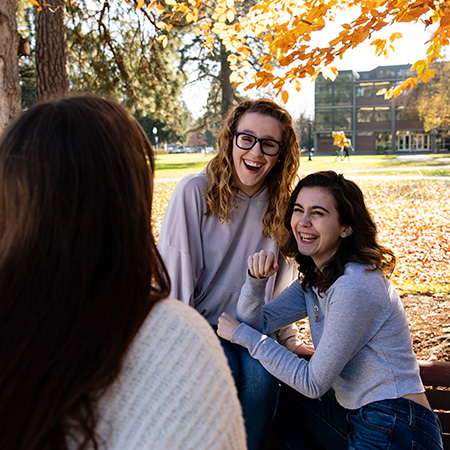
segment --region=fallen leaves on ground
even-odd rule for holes
[[[450,286],[450,182],[445,180],[420,179],[416,180],[379,181],[367,180],[357,182],[365,194],[366,202],[378,226],[380,242],[393,249],[398,258],[398,265],[392,277],[393,284],[405,293],[414,292],[416,286],[420,285],[420,291],[424,293],[449,293]]]

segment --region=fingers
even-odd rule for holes
[[[240,322],[230,315],[226,313],[222,313],[222,314],[218,319],[218,323],[217,334],[221,337],[227,340],[231,340],[231,336],[239,324]]]
[[[258,278],[265,277],[269,277],[275,273],[278,269],[278,264],[275,260],[275,256],[273,252],[269,251],[262,250],[248,257],[248,267],[252,276]]]

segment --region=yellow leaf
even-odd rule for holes
[[[164,7],[160,4],[159,4],[156,6],[156,10],[161,14],[163,14],[165,11]]]
[[[297,78],[295,81],[295,87],[298,92],[300,92],[301,88],[301,83]]]
[[[379,96],[383,95],[388,91],[386,90],[388,89],[384,88],[379,90],[376,92],[377,97],[379,94]]]
[[[205,31],[209,31],[210,28],[210,24],[207,22],[203,22],[200,26],[200,28],[201,30],[207,32]]]
[[[384,97],[386,99],[390,99],[392,97],[393,93],[393,89],[391,88],[389,89],[385,92]]]
[[[238,72],[232,72],[229,77],[229,81],[232,83],[233,83],[237,82],[239,77],[238,76]]]
[[[403,36],[400,32],[396,32],[392,34],[389,39],[391,43],[396,39],[402,38]]]
[[[162,21],[160,21],[156,23],[156,27],[159,29],[164,29],[166,27],[166,23]]]
[[[229,22],[230,23],[232,23],[233,22],[235,18],[235,14],[233,10],[229,9],[226,15]]]
[[[284,90],[282,93],[282,100],[285,105],[288,102],[289,98],[289,94],[288,92]]]
[[[336,78],[338,73],[337,69],[333,66],[326,66],[322,68],[322,73],[325,79],[329,79],[333,82]]]
[[[189,12],[186,16],[186,19],[187,23],[191,23],[192,22],[194,18],[193,14]]]
[[[159,36],[158,36],[157,40],[163,47],[164,49],[167,45],[168,41],[168,39],[166,35],[161,35]]]
[[[398,97],[403,91],[403,85],[399,85],[394,88],[393,93],[394,97]]]
[[[144,6],[145,0],[138,0],[137,7],[137,9],[141,9]]]
[[[173,6],[177,4],[178,3],[174,0],[165,0],[165,3],[169,6]]]
[[[35,0],[29,0],[29,3],[36,6],[40,6],[39,3]]]
[[[194,30],[195,34],[198,36],[200,36],[201,32],[201,29],[199,27],[195,27]]]
[[[424,83],[428,82],[429,80],[429,79],[433,78],[435,74],[433,69],[426,69],[423,73],[421,79]]]

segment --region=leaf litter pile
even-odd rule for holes
[[[365,179],[356,181],[364,193],[367,205],[374,218],[379,230],[379,241],[394,250],[398,258],[398,263],[391,280],[401,293],[411,331],[414,349],[418,358],[445,361],[450,361],[450,181],[435,178],[410,180],[403,179],[393,180]],[[153,224],[155,237],[158,238],[163,216],[177,182],[156,182],[155,186],[153,210]],[[307,321],[301,321],[299,324],[301,337],[308,341],[309,335]]]

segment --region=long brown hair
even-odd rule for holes
[[[393,251],[379,244],[377,237],[377,228],[365,204],[363,194],[357,184],[332,171],[323,171],[311,174],[302,179],[297,185],[291,196],[285,217],[285,226],[289,233],[289,237],[282,249],[283,254],[288,257],[293,257],[299,263],[299,272],[302,278],[302,285],[305,290],[309,287],[316,286],[321,292],[330,287],[344,272],[347,262],[358,262],[370,265],[379,270],[388,278],[395,268],[396,258]],[[303,187],[319,187],[327,190],[333,196],[341,225],[351,226],[353,231],[351,235],[341,240],[339,248],[331,260],[320,271],[316,266],[312,258],[301,254],[291,228],[291,220],[294,208],[299,192]]]
[[[89,96],[81,96],[44,103],[31,108],[16,119],[3,134],[0,145],[0,421],[3,430],[0,434],[0,448],[20,450],[45,449],[65,449],[69,435],[76,434],[81,449],[91,444],[95,447],[96,401],[104,389],[112,383],[120,371],[122,358],[139,328],[155,303],[168,295],[170,288],[168,276],[155,245],[151,224],[153,153],[151,145],[140,125],[123,107],[111,101]]]
[[[278,156],[278,161],[268,175],[266,180],[269,196],[268,206],[263,219],[263,235],[281,241],[286,233],[283,227],[283,219],[287,202],[294,186],[298,179],[298,173],[300,165],[300,151],[297,137],[293,127],[292,118],[288,112],[270,99],[260,99],[258,100],[246,100],[241,103],[230,112],[225,121],[218,138],[217,154],[209,163],[207,167],[207,174],[208,184],[205,196],[208,210],[207,214],[215,214],[223,221],[230,221],[232,212],[236,207],[236,185],[233,179],[233,164],[232,155],[234,134],[241,118],[246,113],[257,113],[275,118],[281,124],[283,146]]]

